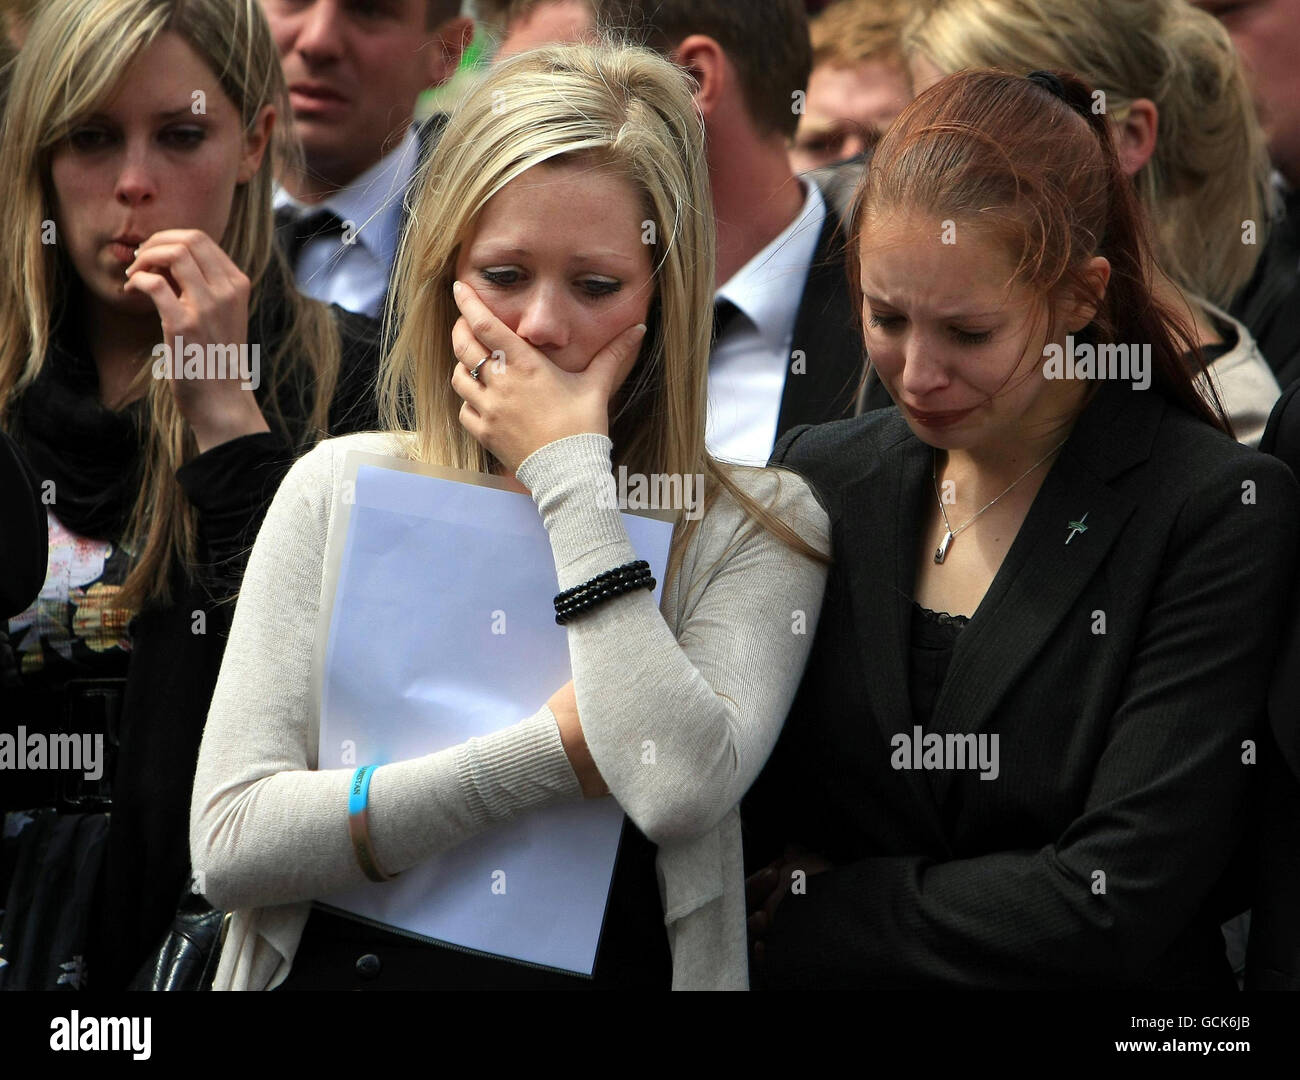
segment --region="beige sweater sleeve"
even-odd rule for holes
[[[653,840],[703,833],[736,803],[768,755],[795,690],[819,609],[825,571],[761,534],[741,541],[721,569],[709,570],[736,531],[734,510],[708,515],[688,553],[699,571],[713,573],[674,637],[647,592],[617,599],[571,624],[569,639],[580,716],[592,753],[621,804]],[[218,907],[253,908],[315,898],[364,882],[348,838],[346,807],[351,768],[316,771],[312,664],[326,545],[343,456],[336,441],[326,441],[295,464],[275,497],[249,561],[200,752],[191,811],[191,859],[206,896]],[[375,770],[370,791],[370,828],[376,856],[383,867],[397,872],[533,807],[581,796],[549,708],[481,739]],[[616,510],[601,510],[593,493],[610,471],[608,438],[589,434],[555,442],[534,454],[519,471],[542,510],[564,587],[635,556]],[[827,520],[801,479],[781,476],[799,527],[824,541]],[[789,608],[806,611],[806,634],[794,634]]]
[[[696,839],[717,826],[753,783],[775,744],[801,677],[820,611],[827,568],[793,551],[777,537],[747,521],[739,506],[724,492],[702,521],[683,561],[681,579],[665,592],[663,616],[646,590],[616,598],[568,624],[568,641],[579,715],[592,757],[615,798],[649,840],[661,845]],[[617,510],[599,497],[600,485],[609,485],[611,441],[588,433],[556,441],[533,453],[516,475],[531,490],[549,532],[561,590],[636,558]],[[817,550],[828,551],[828,519],[804,479],[779,469],[737,469],[734,478],[760,504],[769,505]]]

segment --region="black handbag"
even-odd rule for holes
[[[182,896],[171,925],[157,953],[141,967],[127,989],[147,991],[210,990],[213,982],[232,914],[211,907],[201,895],[192,892],[187,888]]]

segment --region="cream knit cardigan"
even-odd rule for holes
[[[738,804],[773,748],[798,684],[820,613],[826,570],[747,521],[724,491],[691,537],[678,578],[664,590],[660,609],[645,589],[617,598],[568,625],[568,640],[579,714],[594,762],[625,812],[655,845],[675,988],[745,988],[748,984],[744,889]],[[210,903],[234,912],[213,988],[270,989],[287,976],[313,899],[364,883],[350,844],[345,814],[352,768],[319,769],[312,669],[326,550],[340,503],[346,450],[401,455],[401,436],[369,433],[324,441],[293,466],[276,495],[250,557],[201,746],[191,808],[191,864]],[[549,707],[489,735],[420,758],[383,765],[373,774],[369,806],[371,836],[380,866],[398,872],[532,808],[582,797]],[[637,557],[617,510],[601,508],[611,468],[610,439],[588,433],[557,440],[531,454],[516,474],[534,498],[549,534],[561,590]],[[782,469],[737,469],[737,481],[822,552],[830,549],[828,516],[801,478]],[[655,742],[654,765],[643,764],[645,740]]]

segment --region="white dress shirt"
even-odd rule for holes
[[[765,466],[776,441],[780,409],[790,365],[794,327],[803,291],[827,212],[823,197],[816,183],[805,176],[799,180],[808,188],[803,206],[791,223],[719,288],[715,298],[731,300],[740,312],[716,341],[710,359],[708,417],[706,440],[709,451],[720,460]]]
[[[353,224],[351,244],[334,237],[323,237],[307,242],[294,268],[298,289],[309,296],[375,318],[382,317],[381,306],[386,293],[399,241],[402,222],[402,202],[419,158],[419,139],[412,124],[399,145],[357,179],[319,204],[302,204],[277,185],[273,201],[274,207],[290,206],[302,216],[319,209],[331,209],[343,222]]]

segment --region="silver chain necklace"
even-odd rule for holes
[[[946,532],[939,547],[935,550],[934,559],[935,564],[942,564],[956,536],[967,528],[984,513],[1018,484],[1022,480],[1042,464],[1068,440],[1067,436],[1015,480],[1002,492],[956,529],[951,528],[937,483],[937,450],[932,447],[932,479],[936,496],[944,521]]]

